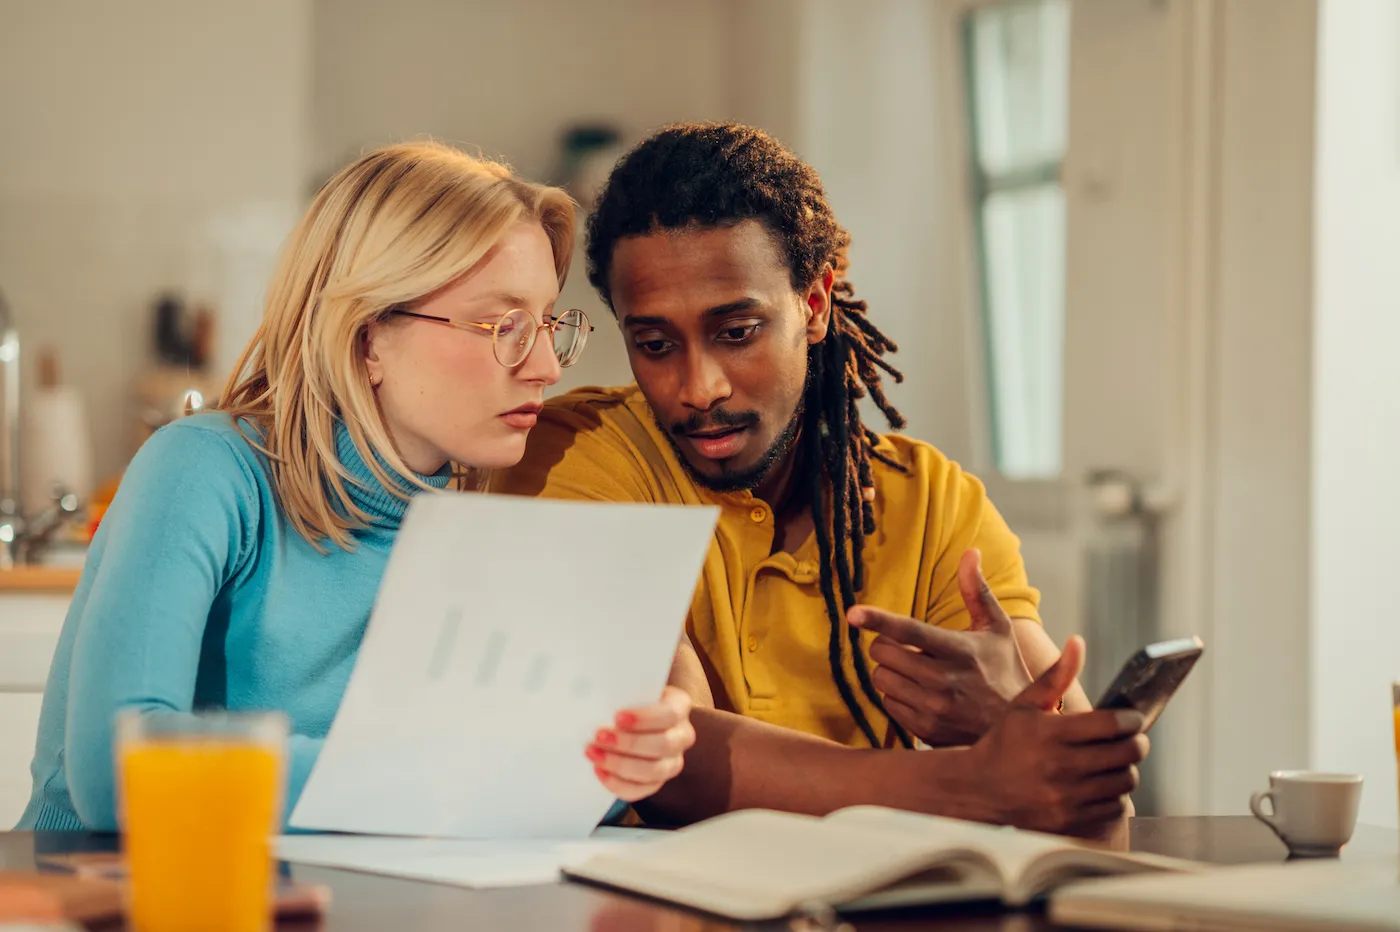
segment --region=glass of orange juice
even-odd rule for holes
[[[129,875],[128,908],[130,927],[137,932],[266,932],[272,925],[273,863],[270,840],[280,822],[287,721],[280,713],[142,714],[133,711],[118,713],[116,750],[125,851]]]
[[[1397,764],[1397,780],[1400,781],[1400,680],[1392,683],[1393,697],[1394,732]]]

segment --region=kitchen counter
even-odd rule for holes
[[[7,570],[0,570],[0,593],[21,592],[71,594],[76,587],[82,572],[81,566],[66,566],[26,565]]]

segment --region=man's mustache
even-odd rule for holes
[[[747,428],[756,425],[760,419],[756,412],[731,412],[724,409],[718,409],[707,413],[693,412],[684,420],[673,424],[670,428],[671,433],[678,436],[684,436],[694,433],[726,428]]]

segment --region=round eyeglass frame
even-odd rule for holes
[[[443,324],[465,332],[492,336],[493,353],[498,363],[504,367],[513,369],[523,364],[533,350],[540,330],[549,330],[556,358],[561,367],[566,368],[577,362],[587,342],[588,335],[596,329],[591,326],[585,312],[576,308],[567,310],[549,322],[537,323],[527,311],[518,308],[508,311],[494,323],[456,321],[450,318],[423,314],[395,307],[389,314]],[[561,325],[575,327],[577,334],[573,344],[562,352],[554,341]],[[520,326],[524,338],[513,343],[509,338],[502,339],[502,325],[510,321]]]

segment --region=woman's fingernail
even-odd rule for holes
[[[617,727],[623,730],[629,730],[635,727],[637,723],[637,717],[633,712],[624,712],[617,713],[616,720]]]
[[[604,751],[596,746],[590,745],[585,752],[587,758],[596,763],[600,763],[604,759],[606,755]]]
[[[618,739],[616,733],[605,729],[600,729],[595,736],[595,743],[602,746],[613,746],[617,744]]]
[[[606,770],[599,766],[595,766],[595,775],[600,779],[607,779],[611,777],[611,774]]]

